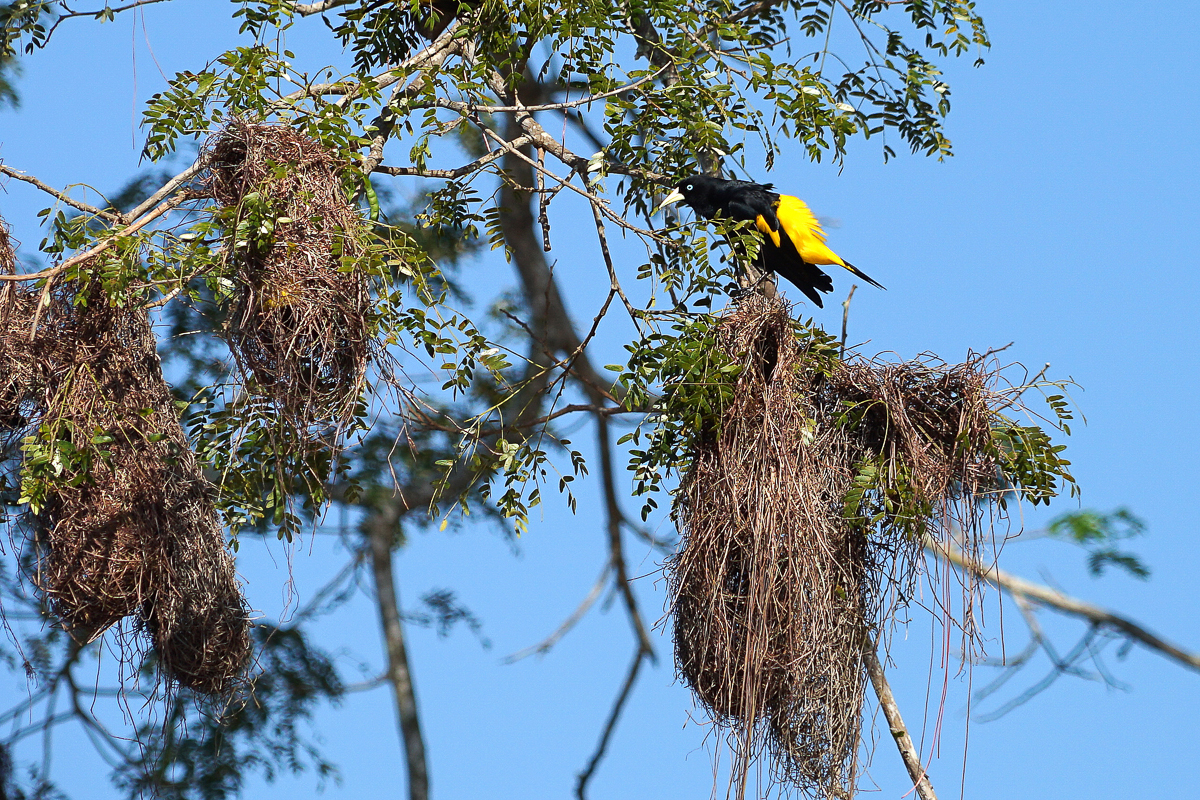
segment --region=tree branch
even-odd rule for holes
[[[936,800],[936,796],[919,754],[906,728],[876,652],[877,645],[872,636],[864,631],[863,659],[870,679],[894,740],[919,797],[923,800]]]
[[[1087,619],[1094,625],[1115,630],[1192,670],[1200,672],[1200,654],[1190,652],[1156,635],[1137,622],[1114,612],[1069,596],[1049,587],[1033,583],[994,567],[987,567],[968,557],[954,546],[946,545],[927,539],[924,546],[932,553],[976,574],[994,585],[1013,594],[1019,594],[1069,614]]]
[[[625,681],[614,703],[596,749],[586,768],[578,776],[576,790],[576,797],[580,800],[585,800],[586,787],[604,755],[624,706],[630,695],[642,663],[647,654],[640,646],[636,649],[631,666]]]
[[[307,3],[291,3],[292,11],[301,16],[308,16],[323,13],[331,9],[342,6],[348,5],[356,0],[320,0],[319,2]]]
[[[398,167],[383,165],[378,165],[374,168],[375,172],[396,176],[410,176],[441,179],[456,179],[477,172],[493,162],[502,158],[509,150],[500,147],[468,164],[452,169],[422,169],[414,167]],[[522,136],[507,144],[514,148],[520,148],[529,144],[533,140],[526,136]]]
[[[204,170],[208,164],[207,155],[201,155],[194,163],[170,179],[158,190],[125,215],[130,219],[135,220],[157,205],[161,201],[181,186]]]
[[[20,172],[0,163],[0,173],[32,185],[56,198],[61,202],[85,213],[93,215],[117,224],[128,224],[128,220],[121,214],[99,208],[78,200],[73,199],[64,192],[57,190],[33,176]]]
[[[620,529],[623,516],[619,507],[615,487],[614,471],[607,417],[597,414],[597,432],[601,466],[601,478],[605,500],[611,562],[615,573],[616,585],[624,600],[629,618],[641,651],[653,661],[657,660],[647,628],[642,619],[630,581],[624,556]]]
[[[553,648],[585,615],[599,597],[607,583],[609,573],[611,569],[611,563],[606,563],[599,577],[585,598],[566,620],[547,637],[537,644],[527,647],[508,656],[504,660],[504,664],[511,664],[534,654],[543,655]]]

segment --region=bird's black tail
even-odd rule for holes
[[[843,262],[845,268],[856,276],[866,281],[875,287],[886,290],[884,286],[879,283],[848,262]]]

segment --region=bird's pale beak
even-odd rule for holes
[[[684,200],[684,195],[677,189],[672,191],[655,210],[655,213],[659,212],[668,206]]]

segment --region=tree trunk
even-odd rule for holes
[[[368,534],[376,592],[388,659],[387,677],[393,688],[399,724],[406,756],[409,788],[409,800],[429,800],[429,782],[424,743],[420,727],[412,678],[408,660],[392,565],[392,547],[395,524],[384,515],[374,515]]]

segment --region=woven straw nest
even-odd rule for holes
[[[695,438],[688,471],[673,506],[683,545],[668,563],[678,671],[717,724],[731,735],[735,758],[732,781],[740,797],[753,761],[765,753],[770,757],[771,777],[815,797],[844,797],[853,792],[866,684],[861,654],[868,634],[883,626],[897,595],[906,596],[921,560],[921,536],[955,517],[967,532],[978,530],[974,500],[998,488],[998,468],[989,443],[997,399],[981,359],[953,367],[925,362],[883,363],[813,353],[813,339],[800,338],[784,301],[752,296],[718,324],[717,337],[724,355],[741,367],[731,403]],[[878,519],[868,497],[848,506],[867,464],[896,479],[924,511],[923,520]]]
[[[365,250],[362,215],[350,201],[343,181],[346,165],[316,141],[286,126],[233,121],[205,145],[208,168],[202,186],[225,211],[226,257],[232,262],[235,287],[229,310],[228,342],[250,390],[268,398],[302,431],[340,425],[350,417],[359,398],[376,345],[370,330],[371,298],[367,278],[358,267]]]
[[[145,310],[111,307],[103,292],[60,283],[44,297],[9,282],[0,288],[0,429],[9,445],[26,437],[41,449],[24,455],[23,471],[40,474],[47,489],[37,512],[24,520],[37,556],[34,580],[56,614],[78,642],[91,641],[124,617],[134,616],[145,626],[165,673],[187,688],[216,695],[230,690],[250,658],[249,619],[208,484],[187,442],[156,352],[156,343]],[[10,446],[3,452],[10,460],[16,451]],[[4,255],[0,238],[0,267]]]

